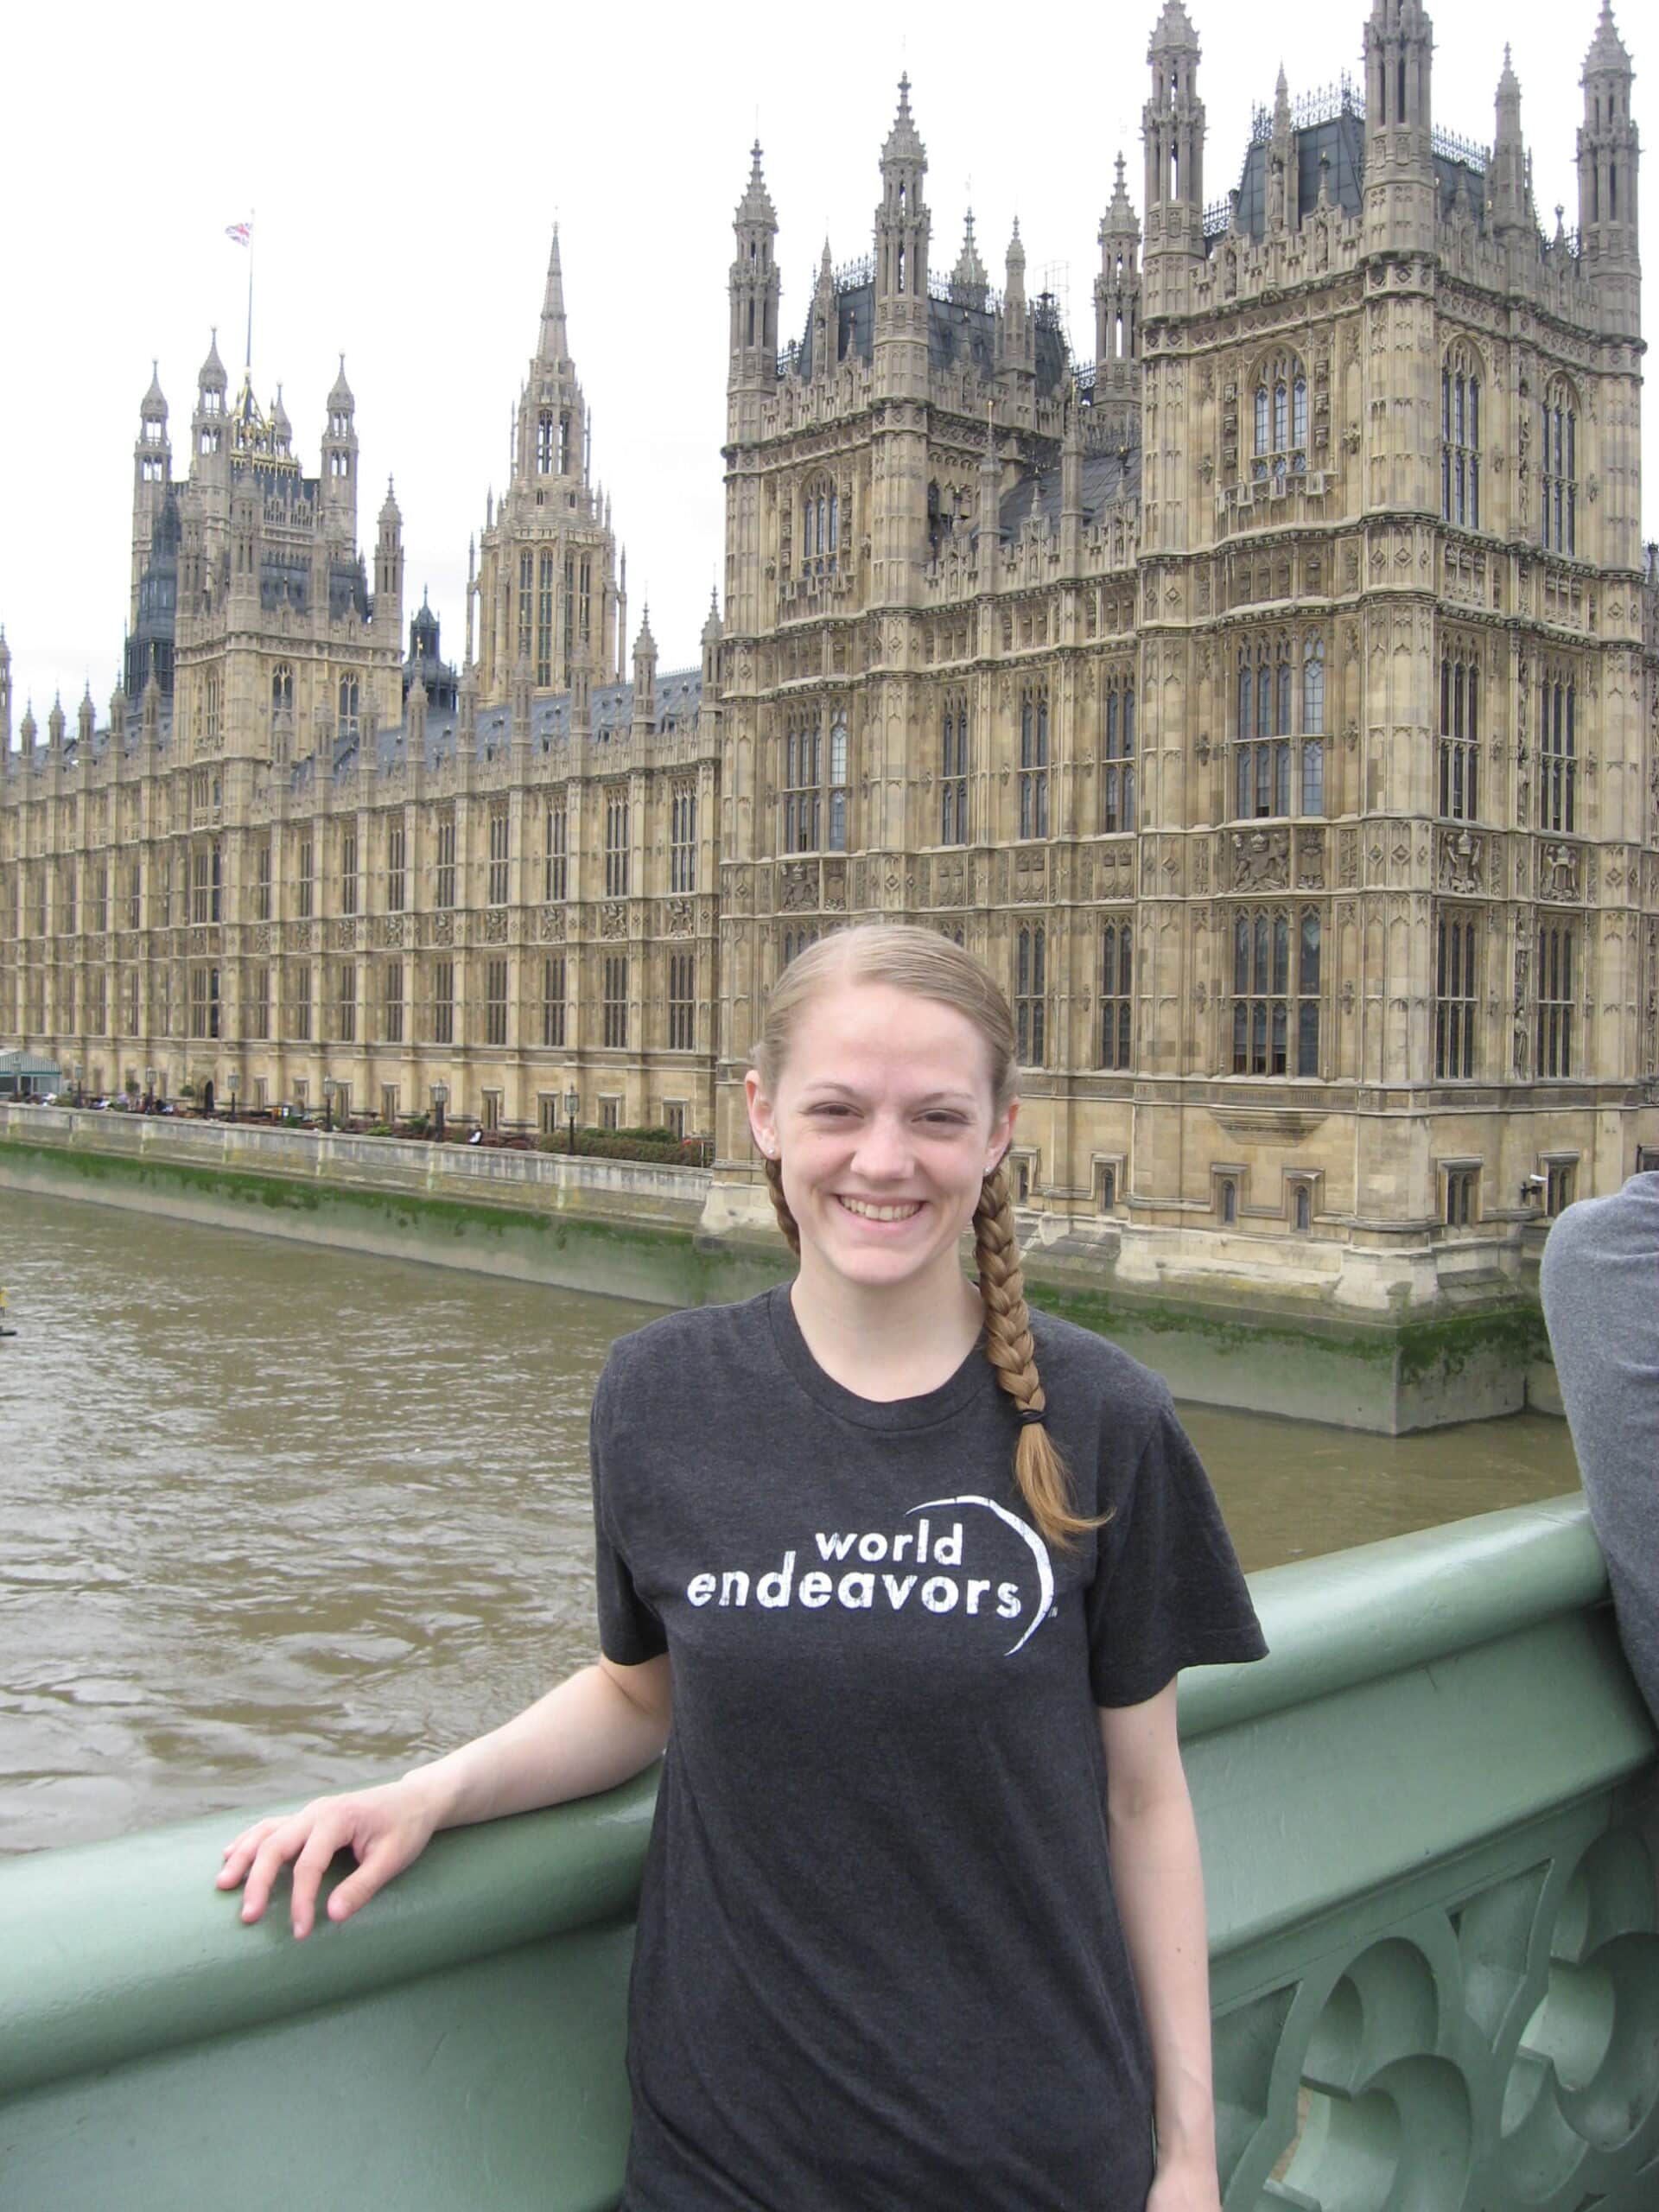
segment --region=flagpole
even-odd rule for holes
[[[251,340],[253,285],[253,254],[252,248],[253,212],[251,208],[249,221],[248,254],[249,263],[245,366],[250,380],[251,365]]]

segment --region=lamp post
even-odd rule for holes
[[[431,1086],[431,1095],[435,1117],[434,1141],[442,1143],[445,1138],[445,1110],[449,1096],[449,1087],[441,1080]]]
[[[144,1077],[145,1090],[143,1111],[153,1114],[155,1108],[155,1096],[156,1080],[156,1070],[151,1065],[146,1067]]]
[[[227,1118],[234,1120],[237,1096],[239,1085],[239,1073],[233,1068],[227,1075],[226,1082],[226,1090],[228,1101]]]
[[[336,1079],[330,1076],[325,1076],[321,1083],[325,1105],[325,1134],[333,1133],[333,1102],[339,1086]]]
[[[580,1105],[580,1094],[575,1088],[567,1090],[564,1102],[569,1122],[568,1151],[573,1158],[575,1153],[575,1124]]]

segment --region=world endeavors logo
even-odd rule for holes
[[[957,1613],[1026,1624],[1006,1656],[1016,1655],[1053,1606],[1053,1571],[1046,1548],[1033,1529],[996,1501],[971,1493],[926,1502],[909,1510],[906,1519],[957,1510],[969,1512],[940,1529],[926,1518],[899,1532],[815,1532],[810,1541],[821,1565],[798,1571],[798,1551],[787,1548],[779,1565],[754,1577],[741,1567],[697,1573],[687,1584],[686,1598],[692,1605],[779,1611],[796,1606],[816,1611],[834,1605],[850,1612],[918,1611],[938,1618]]]

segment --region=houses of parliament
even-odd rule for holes
[[[488,506],[470,565],[460,671],[442,661],[435,617],[405,607],[401,514],[390,488],[369,526],[345,366],[327,399],[315,476],[282,408],[232,388],[215,348],[199,372],[182,474],[158,383],[138,409],[126,661],[110,709],[12,724],[12,668],[0,644],[0,1043],[54,1054],[95,1091],[143,1085],[315,1107],[327,1078],[358,1111],[395,1123],[447,1087],[450,1118],[562,1129],[571,1091],[584,1122],[713,1135],[712,1228],[764,1217],[741,1087],[766,990],[799,947],[855,918],[906,918],[946,932],[988,961],[1014,1002],[1023,1071],[1014,1171],[1029,1233],[1096,1249],[1122,1282],[1280,1281],[1361,1309],[1412,1306],[1517,1266],[1523,1224],[1659,1160],[1659,576],[1640,539],[1638,161],[1630,59],[1605,4],[1583,60],[1576,228],[1541,220],[1507,56],[1488,149],[1436,123],[1431,21],[1418,0],[1375,0],[1354,83],[1257,109],[1235,181],[1208,201],[1200,41],[1181,0],[1166,0],[1150,37],[1139,212],[1120,156],[1100,224],[1092,365],[1074,362],[1055,300],[1030,288],[1017,227],[995,286],[969,215],[954,262],[935,238],[924,139],[902,82],[862,257],[822,264],[785,336],[774,210],[757,146],[735,213],[730,265],[723,585],[690,664],[664,669],[646,619],[632,635],[569,339],[556,233],[507,490]]]

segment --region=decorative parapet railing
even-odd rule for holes
[[[1182,1719],[1210,1894],[1219,2132],[1226,2212],[1646,2212],[1659,2201],[1659,1974],[1651,1730],[1614,1641],[1600,1560],[1579,1500],[1482,1518],[1259,1575],[1253,1583],[1274,1653],[1261,1667],[1198,1672],[1183,1685]],[[0,2133],[7,2212],[289,2202],[594,2212],[616,2202],[628,2118],[621,2058],[632,1910],[652,1798],[649,1777],[610,1797],[439,1839],[423,1862],[351,1926],[293,1944],[280,1910],[250,1930],[209,1882],[239,1816],[0,1866]]]

